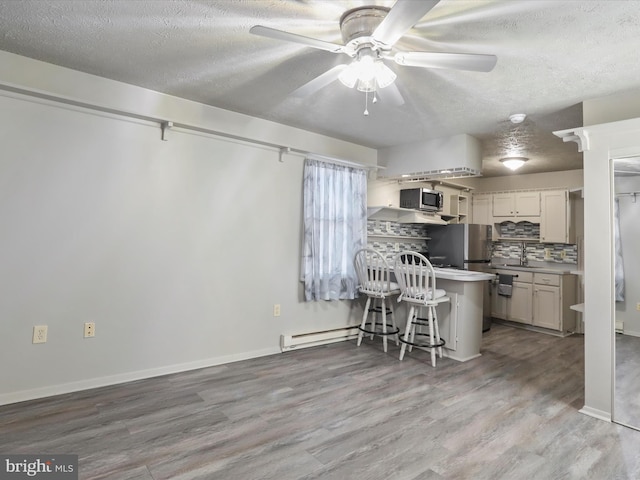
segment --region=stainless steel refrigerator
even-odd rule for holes
[[[491,260],[491,226],[478,224],[455,224],[442,226],[438,225],[429,226],[429,239],[428,243],[429,257],[433,265],[449,266],[455,268],[477,271],[486,271]],[[491,312],[490,281],[486,281],[484,290],[483,313],[483,331],[489,330],[491,325]]]
[[[481,267],[485,267],[490,261],[491,253],[490,249],[491,233],[491,226],[476,224],[454,224],[441,226],[435,225],[429,227],[429,237],[428,248],[430,258],[434,264],[441,264],[455,268],[473,270],[477,270]]]

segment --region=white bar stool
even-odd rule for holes
[[[434,269],[428,259],[417,252],[410,251],[397,254],[394,261],[394,273],[401,291],[398,302],[403,301],[409,303],[409,310],[404,335],[400,340],[402,344],[399,360],[402,360],[408,344],[410,351],[413,346],[430,350],[432,366],[436,367],[436,351],[442,359],[445,342],[440,336],[436,308],[439,304],[451,301],[444,290],[437,289]],[[427,318],[420,318],[416,315],[421,308],[427,308]],[[428,327],[428,334],[420,331],[422,326]],[[416,336],[429,338],[416,340]]]
[[[392,301],[387,305],[386,298],[393,295],[400,295],[398,284],[390,281],[390,271],[387,261],[381,253],[373,249],[365,249],[357,250],[354,258],[354,265],[358,278],[359,284],[358,288],[360,293],[367,295],[362,321],[359,330],[357,345],[360,346],[364,334],[370,334],[372,339],[376,335],[382,336],[384,352],[387,352],[387,336],[395,336],[397,346],[399,343],[399,331],[395,322]],[[371,314],[370,326],[367,330],[367,319],[370,312]],[[381,321],[376,320],[377,314],[381,314]],[[389,315],[390,323],[387,323],[387,315]]]

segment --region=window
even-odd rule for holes
[[[353,263],[353,258],[356,251],[366,245],[366,209],[367,171],[363,169],[329,163],[307,158],[305,162],[304,175],[304,237],[302,267],[302,276],[305,286],[305,297],[306,301],[349,299],[355,298],[357,294],[357,279]]]

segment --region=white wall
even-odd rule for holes
[[[604,97],[584,101],[583,106],[583,126],[590,126],[640,117],[640,90],[623,92]]]
[[[0,404],[279,352],[279,334],[333,328],[357,322],[362,312],[350,302],[304,303],[298,274],[301,237],[302,157],[289,154],[279,163],[278,150],[174,127],[167,142],[160,141],[160,125],[6,92],[7,88],[54,96],[73,103],[96,104],[122,111],[125,96],[131,109],[144,116],[155,117],[160,113],[203,128],[226,129],[226,133],[277,143],[286,139],[289,146],[375,164],[375,150],[221,110],[0,52],[0,197],[0,223],[4,237],[0,251],[1,327]],[[32,326],[48,325],[48,343],[31,345]],[[83,323],[96,321],[96,338],[83,339]],[[29,79],[18,85],[20,75],[6,65],[18,63]],[[282,316],[271,316],[274,302],[282,305]]]
[[[607,420],[611,420],[613,384],[613,353],[615,308],[613,283],[614,273],[612,220],[613,216],[613,184],[610,159],[614,158],[640,155],[640,118],[575,129],[575,134],[581,138],[584,150],[584,229],[584,290],[585,304],[584,311],[585,333],[585,405],[581,411],[590,415]]]
[[[580,134],[586,133],[589,137],[589,143],[584,145],[585,211],[585,294],[585,404],[583,412],[606,419],[611,419],[613,387],[613,358],[615,307],[613,287],[614,267],[612,233],[612,178],[610,172],[610,158],[640,154],[640,143],[637,139],[640,132],[640,92],[625,92],[605,97],[583,101],[583,123],[586,127],[575,131]]]

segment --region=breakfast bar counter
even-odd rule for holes
[[[448,357],[458,361],[464,362],[480,356],[480,349],[482,338],[483,310],[483,297],[484,283],[493,279],[493,274],[472,271],[443,268],[434,268],[436,279],[437,288],[445,290],[451,299],[450,303],[441,304],[438,308],[438,316],[441,337],[446,341],[445,347],[445,353]]]

